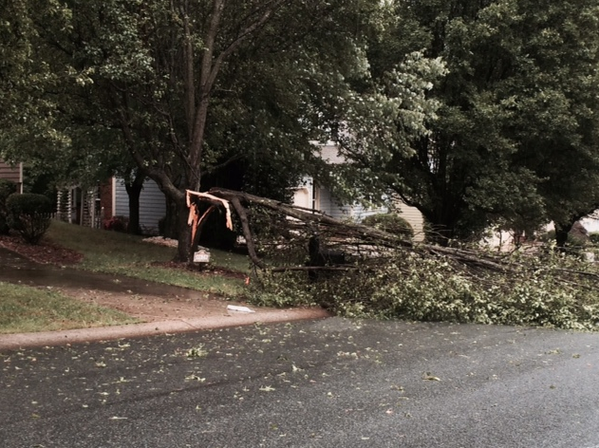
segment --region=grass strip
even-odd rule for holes
[[[65,296],[56,291],[0,282],[0,334],[28,332],[35,332],[119,325],[137,323],[141,321],[116,310],[85,303]]]

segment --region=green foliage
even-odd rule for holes
[[[306,273],[300,273],[291,272],[277,273],[261,272],[252,278],[249,291],[246,295],[250,301],[261,306],[277,307],[311,306],[317,304],[314,292],[314,286],[306,282]]]
[[[380,230],[390,233],[404,236],[409,239],[412,239],[414,235],[413,229],[409,222],[398,214],[391,213],[371,215],[363,219],[362,224],[374,227]]]
[[[305,273],[281,276],[277,274],[261,278],[262,294],[257,289],[251,298],[258,303],[273,306],[318,303],[343,316],[352,317],[489,324],[524,325],[574,329],[595,330],[599,322],[599,298],[591,280],[574,287],[555,274],[563,269],[596,272],[596,267],[551,250],[548,254],[535,257],[513,255],[513,263],[524,263],[525,268],[502,273],[498,272],[473,274],[455,266],[450,259],[399,253],[395,256],[361,265],[346,273],[335,273],[316,283],[310,283]]]
[[[25,240],[31,244],[37,244],[48,229],[50,225],[53,211],[52,201],[44,195],[29,193],[22,194],[13,194],[8,197],[6,201],[6,205],[8,212],[8,223],[10,228],[18,231]]]
[[[8,210],[6,206],[6,201],[8,197],[12,194],[17,192],[17,184],[12,181],[5,179],[0,179],[0,234],[8,234],[10,228],[8,224]]]
[[[441,240],[473,237],[492,224],[520,230],[534,230],[539,223],[551,221],[568,224],[590,212],[599,205],[599,143],[598,99],[599,77],[596,69],[599,59],[599,12],[594,1],[535,2],[528,0],[498,0],[479,2],[464,0],[424,0],[417,2],[392,2],[397,19],[386,28],[382,39],[375,40],[368,46],[374,81],[386,99],[405,98],[404,86],[418,86],[411,96],[419,107],[406,107],[405,115],[386,114],[395,120],[395,130],[385,121],[361,112],[357,135],[363,143],[357,152],[349,143],[345,154],[353,165],[356,180],[366,188],[393,191],[421,211]],[[445,70],[427,71],[421,68],[437,60],[444,64]],[[370,139],[361,135],[362,129],[372,129]],[[414,52],[426,55],[427,59],[413,59]],[[385,131],[385,138],[377,140],[373,136]],[[406,132],[420,127],[420,133]],[[356,173],[367,173],[363,179]]]
[[[14,160],[20,157],[41,174],[51,170],[58,181],[91,185],[114,173],[129,175],[134,167],[157,182],[170,200],[180,206],[180,229],[184,229],[184,190],[223,186],[286,200],[302,174],[326,177],[324,164],[315,157],[313,141],[326,141],[356,83],[369,83],[368,64],[365,51],[365,36],[385,27],[386,9],[376,0],[335,0],[326,2],[181,0],[132,2],[128,0],[49,2],[38,8],[34,0],[19,0],[1,13],[0,32],[4,38],[1,52],[11,69],[0,75],[0,110],[7,111],[0,127],[0,152]],[[189,232],[181,231],[180,259],[182,255]]]
[[[215,0],[149,0],[144,2],[75,0],[66,2],[3,1],[0,24],[0,154],[13,161],[23,157],[39,177],[51,171],[55,181],[73,180],[90,185],[116,172],[130,178],[136,170],[154,179],[173,203],[179,204],[182,224],[184,191],[219,185],[285,200],[302,174],[310,175],[340,198],[379,197],[390,190],[421,211],[441,239],[474,237],[490,224],[527,231],[548,220],[566,224],[599,205],[598,113],[599,14],[593,1],[535,2],[528,0],[381,2],[377,0],[336,0],[321,2],[230,1],[215,9]],[[329,168],[315,156],[313,141],[338,140],[348,163]],[[182,251],[187,233],[181,231]]]
[[[60,2],[52,1],[42,3],[31,0],[1,1],[0,10],[0,91],[0,152],[3,159],[13,162],[27,162],[32,171],[67,173],[81,156],[70,149],[72,137],[67,130],[73,129],[68,123],[73,105],[71,96],[66,94],[64,89],[71,85],[72,77],[68,72],[72,67],[55,39],[68,27],[70,12],[69,7]]]
[[[599,232],[592,232],[588,235],[592,244],[596,246],[599,245]]]

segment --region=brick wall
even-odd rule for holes
[[[104,220],[112,218],[113,201],[112,186],[112,181],[110,180],[100,186],[100,205],[102,209],[102,214],[101,219]]]

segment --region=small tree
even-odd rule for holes
[[[397,214],[389,213],[382,214],[378,214],[367,216],[362,222],[362,224],[390,233],[398,235],[410,240],[413,238],[414,234],[413,228],[407,220]]]
[[[31,244],[37,244],[48,229],[50,225],[53,208],[51,200],[44,195],[28,193],[22,194],[11,194],[6,201],[6,207],[8,211],[8,224],[12,229],[17,230],[26,241]]]

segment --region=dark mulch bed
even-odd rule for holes
[[[83,255],[76,251],[65,248],[45,240],[40,241],[38,245],[31,245],[24,241],[19,235],[13,234],[9,235],[0,235],[0,246],[15,252],[35,262],[43,264],[49,264],[64,265],[75,264],[79,262],[83,259]]]

